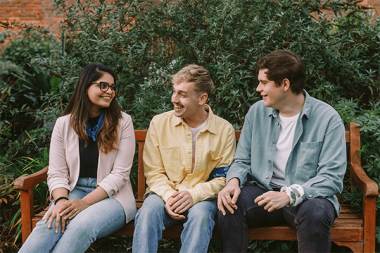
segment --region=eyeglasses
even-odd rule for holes
[[[111,88],[111,91],[114,93],[116,93],[117,86],[115,85],[110,85],[109,83],[105,82],[91,82],[94,83],[99,84],[99,86],[100,90],[104,92],[108,91],[109,88]]]

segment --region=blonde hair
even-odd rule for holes
[[[175,84],[178,84],[184,82],[191,82],[195,84],[195,90],[199,93],[203,93],[203,92],[207,93],[208,97],[210,97],[212,93],[212,91],[214,87],[213,82],[208,71],[202,67],[194,64],[191,64],[183,68],[177,73],[173,75],[172,76],[173,80],[171,81]]]

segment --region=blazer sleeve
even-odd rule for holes
[[[50,146],[49,157],[49,165],[47,182],[48,184],[50,195],[51,197],[52,192],[57,188],[64,188],[70,191],[69,182],[69,169],[66,162],[64,144],[64,127],[65,122],[60,116],[57,120],[53,129]]]
[[[98,185],[104,189],[107,193],[109,197],[115,195],[125,184],[129,179],[131,169],[133,161],[135,150],[135,138],[133,125],[132,120],[130,115],[124,114],[123,113],[124,117],[121,121],[121,138],[119,144],[117,153],[114,162],[113,166],[109,175],[104,178]],[[104,153],[100,155],[105,155]]]

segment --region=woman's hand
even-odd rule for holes
[[[78,214],[89,206],[91,205],[89,204],[83,199],[77,200],[79,199],[73,199],[65,202],[63,206],[59,209],[59,214],[62,218],[64,221],[68,221],[72,219]]]
[[[63,233],[67,224],[67,222],[62,219],[61,220],[60,210],[64,205],[67,201],[68,200],[63,199],[59,200],[51,210],[49,210],[45,218],[45,223],[49,220],[48,227],[50,229],[53,222],[54,218],[56,219],[55,224],[55,233],[58,233],[59,225],[61,221],[62,220],[61,229],[61,233]]]

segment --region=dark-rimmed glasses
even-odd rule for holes
[[[111,88],[111,91],[114,93],[116,93],[117,86],[115,85],[110,85],[109,83],[105,82],[93,82],[91,83],[99,84],[99,86],[100,90],[104,92],[108,91],[109,88]]]

